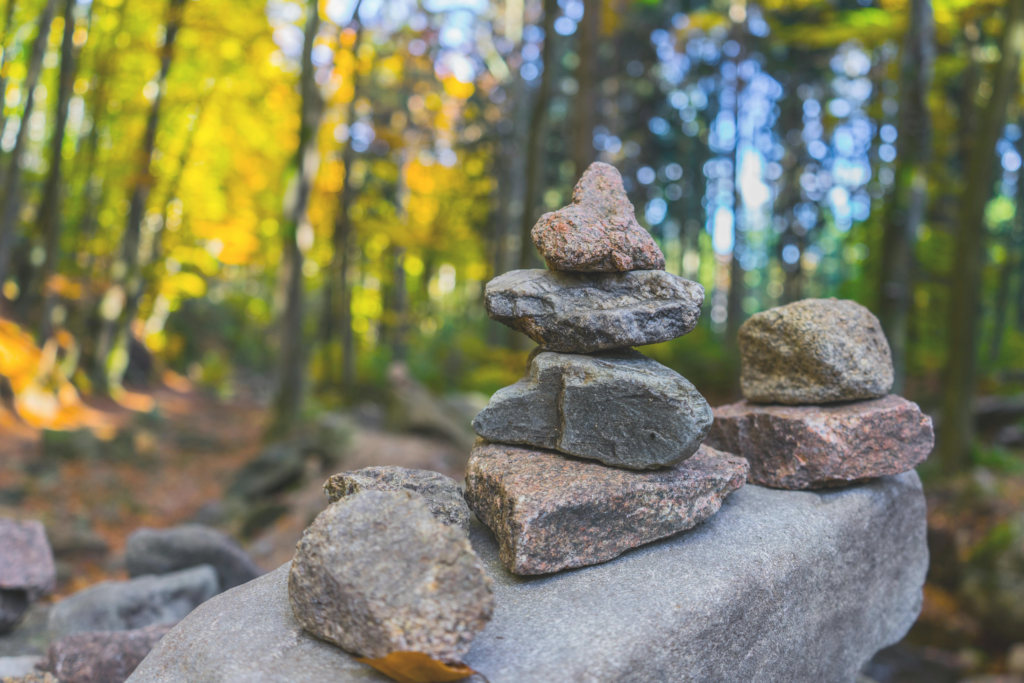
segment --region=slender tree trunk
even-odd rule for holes
[[[924,220],[927,207],[927,165],[930,159],[931,141],[931,125],[927,99],[931,84],[935,50],[934,41],[934,23],[931,0],[912,0],[908,28],[904,41],[901,69],[901,94],[896,186],[885,216],[880,287],[879,316],[892,352],[894,371],[893,393],[902,394],[904,390],[908,322],[913,290],[914,245],[918,228]]]
[[[586,169],[595,159],[595,150],[593,144],[593,134],[596,106],[596,88],[598,64],[598,49],[600,33],[600,22],[601,0],[584,0],[585,12],[579,27],[579,51],[580,61],[577,71],[579,89],[575,97],[573,118],[575,127],[572,153],[577,179],[581,176]]]
[[[352,199],[351,172],[356,155],[349,136],[342,153],[342,163],[344,170],[342,185],[338,193],[338,205],[335,213],[332,239],[333,251],[325,282],[321,345],[324,356],[324,382],[328,385],[338,381],[333,368],[331,348],[335,330],[334,317],[338,318],[341,335],[341,373],[340,384],[343,391],[349,390],[354,380],[354,352],[350,313],[351,293],[348,281],[349,253],[351,249],[352,229],[349,214]],[[345,124],[351,126],[355,120],[354,105],[360,94],[360,80],[357,66],[353,71],[353,96],[346,106]],[[352,13],[352,24],[355,28],[355,39],[353,45],[353,53],[357,52],[361,42],[363,27],[358,18],[360,0]]]
[[[122,362],[107,372],[107,357],[115,346],[127,349],[128,329],[137,309],[138,300],[144,286],[139,268],[139,247],[141,228],[150,191],[154,180],[150,171],[167,78],[173,60],[175,39],[181,23],[185,0],[169,0],[164,43],[161,50],[160,69],[157,80],[158,87],[147,118],[147,124],[139,154],[129,201],[129,210],[122,242],[119,263],[115,265],[116,271],[110,301],[125,302],[120,306],[101,306],[102,325],[97,346],[96,377],[98,388],[109,391],[109,378],[119,381],[126,366],[127,354],[123,354]]]
[[[556,69],[556,47],[557,43],[554,23],[558,8],[557,0],[544,0],[544,27],[543,72],[531,115],[526,154],[525,185],[525,193],[521,226],[520,268],[526,269],[540,266],[540,261],[532,244],[531,231],[537,217],[537,209],[544,181],[544,162],[548,112],[550,101],[553,77]]]
[[[21,206],[21,161],[28,135],[29,123],[34,107],[34,92],[40,76],[51,24],[53,20],[56,7],[56,0],[47,0],[38,21],[38,31],[32,47],[25,80],[23,84],[25,104],[21,121],[3,184],[3,207],[0,213],[0,284],[6,280],[12,251],[17,233],[17,224]]]
[[[77,51],[73,41],[75,27],[74,10],[77,0],[65,0],[64,25],[61,54],[61,63],[54,130],[51,140],[51,163],[41,203],[38,225],[44,240],[44,261],[39,272],[40,298],[43,303],[39,329],[41,341],[49,336],[52,324],[51,313],[55,299],[49,291],[47,286],[50,275],[57,270],[58,264],[61,228],[63,169],[63,150],[69,102],[77,69]]]
[[[5,7],[5,14],[4,33],[1,45],[3,50],[2,60],[0,58],[0,132],[1,134],[6,124],[3,102],[6,92],[10,59],[10,54],[13,49],[13,45],[12,38],[15,32],[13,30],[13,16],[16,4],[16,0],[7,0]]]
[[[994,323],[988,351],[988,358],[990,363],[996,363],[1000,354],[1006,325],[1006,321],[1010,300],[1010,290],[1011,278],[1020,269],[1021,260],[1019,235],[1013,229],[1006,244],[1008,254],[999,271],[999,278],[994,309]]]
[[[994,72],[992,96],[986,108],[969,157],[966,184],[961,201],[954,250],[957,260],[950,296],[948,323],[947,375],[944,389],[942,430],[940,448],[941,465],[948,474],[960,471],[968,464],[969,451],[973,440],[973,412],[977,355],[977,334],[981,279],[985,250],[984,209],[991,195],[995,162],[993,149],[1004,126],[1008,101],[1018,91],[1021,55],[1024,47],[1024,0],[1009,0],[1006,6],[1007,15],[1001,45],[1001,59]]]
[[[745,249],[745,225],[741,225],[745,219],[740,179],[742,156],[741,121],[742,111],[741,100],[743,92],[743,81],[737,77],[734,86],[735,144],[733,157],[734,165],[734,224],[733,228],[734,240],[730,261],[730,278],[727,305],[726,334],[726,346],[736,348],[739,327],[743,320],[743,301],[745,293],[744,271],[741,264],[741,256]],[[742,36],[739,31],[734,31],[735,39],[742,45]],[[738,64],[743,56],[742,51],[734,63]]]
[[[267,437],[285,436],[292,431],[299,416],[303,395],[303,376],[305,353],[303,340],[304,298],[302,266],[304,257],[299,247],[297,239],[301,227],[308,221],[307,214],[310,193],[317,169],[317,135],[322,105],[322,101],[315,79],[315,71],[311,58],[313,43],[318,33],[320,22],[317,0],[308,0],[300,80],[301,98],[301,122],[298,148],[296,153],[297,187],[292,213],[282,234],[285,260],[287,270],[286,303],[281,322],[281,338],[278,381],[270,425],[267,431]]]

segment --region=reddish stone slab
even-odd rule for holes
[[[552,270],[590,272],[616,272],[638,270],[663,270],[666,266],[664,256],[651,236],[636,220],[633,206],[625,192],[620,174],[613,166],[596,161],[587,169],[574,189],[572,204],[542,216],[531,232],[534,244]]]
[[[839,486],[908,471],[927,458],[934,445],[934,434],[931,418],[921,412],[918,405],[894,394],[878,399],[825,406],[758,405],[743,401],[714,409],[714,422],[705,444],[741,455],[751,463],[748,482],[781,489],[815,489]]]
[[[62,683],[124,683],[157,643],[175,625],[163,624],[134,630],[89,632],[69,635],[50,645],[45,662],[40,667],[56,675]]]
[[[659,470],[636,471],[616,468],[547,451],[480,441],[475,447],[467,467],[465,498],[480,520],[492,530],[500,546],[499,556],[503,564],[515,574],[543,574],[605,562],[633,548],[690,528],[717,512],[726,496],[743,485],[748,467],[744,459],[703,446],[691,458],[677,465]]]

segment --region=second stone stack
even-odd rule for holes
[[[543,216],[532,231],[533,241],[551,270],[523,270],[506,273],[487,284],[485,295],[488,316],[528,335],[540,346],[529,356],[525,378],[497,392],[472,423],[480,438],[467,467],[467,503],[498,538],[502,562],[516,574],[540,574],[607,561],[628,549],[691,527],[715,513],[728,494],[742,485],[747,473],[747,461],[701,445],[712,425],[713,412],[701,394],[682,376],[630,347],[668,341],[691,332],[698,320],[705,293],[700,285],[664,271],[665,259],[652,237],[638,224],[616,168],[596,162],[582,175],[569,206]]]

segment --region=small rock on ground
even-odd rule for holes
[[[33,672],[37,664],[43,662],[43,657],[36,655],[25,655],[21,656],[0,657],[0,679],[11,677],[21,677]]]
[[[57,676],[62,683],[124,683],[162,637],[172,628],[174,624],[163,624],[135,630],[79,633],[64,637],[50,646],[46,659],[40,668]]]
[[[199,524],[190,524],[167,529],[140,528],[130,535],[126,543],[125,560],[129,575],[135,577],[150,574],[161,575],[204,564],[210,565],[216,570],[221,590],[226,590],[250,581],[264,573],[234,539],[219,531]]]
[[[620,467],[647,469],[678,464],[696,452],[711,427],[712,413],[710,406],[690,382],[674,371],[631,349],[589,355],[565,354],[545,352],[531,354],[525,378],[495,393],[489,405],[472,422],[476,432],[488,441],[532,446],[554,450]]]
[[[641,270],[664,270],[665,258],[652,237],[636,220],[634,209],[625,191],[619,172],[609,164],[595,162],[588,167],[574,189],[572,204],[553,212],[544,214],[532,230],[532,240],[551,270],[559,271],[610,272]]]
[[[492,530],[499,544],[501,561],[511,572],[522,575],[552,573],[563,569],[597,564],[611,559],[628,550],[691,528],[718,512],[724,498],[744,484],[748,467],[744,459],[703,446],[693,457],[676,466],[659,470],[637,471],[614,468],[553,453],[500,444],[480,443],[474,450],[467,471],[467,502],[480,520]]]
[[[308,631],[355,654],[373,659],[398,651],[421,652],[441,661],[456,662],[467,652],[475,635],[490,621],[494,605],[491,581],[462,531],[436,521],[422,495],[406,490],[398,491],[366,491],[342,499],[320,514],[307,530],[297,548],[289,577],[289,593],[295,617]]]
[[[911,469],[928,457],[934,444],[932,421],[915,403],[894,395],[878,399],[826,406],[759,405],[744,401],[714,409],[715,419],[706,443],[716,448],[740,455],[750,462],[749,482],[782,489],[809,489],[840,486],[881,476],[897,474]]]
[[[68,596],[53,606],[49,618],[49,632],[54,640],[76,633],[95,631],[121,631],[138,629],[153,625],[178,622],[196,607],[220,592],[216,571],[209,564],[180,571],[160,576],[145,576],[125,581],[105,581]]]
[[[53,591],[56,583],[56,573],[53,554],[42,522],[32,520],[21,522],[6,518],[0,518],[0,634],[8,633],[19,623],[32,602]]]
[[[460,528],[468,534],[470,513],[459,486],[455,480],[437,472],[399,467],[371,467],[333,475],[323,486],[330,503],[334,503],[345,497],[369,490],[388,491],[408,490],[422,495],[435,518],[443,524]]]
[[[485,288],[485,303],[488,315],[495,320],[525,334],[546,350],[568,353],[584,353],[664,342],[687,334],[697,325],[705,293],[701,285],[663,271],[638,271],[603,274],[566,273],[535,269],[511,271],[491,280]]]
[[[866,308],[852,301],[831,298],[803,300],[755,314],[739,327],[738,346],[741,357],[741,390],[746,399],[761,403],[816,404],[882,397],[888,393],[893,383],[893,369],[890,350],[878,319]]]

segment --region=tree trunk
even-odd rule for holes
[[[6,117],[4,113],[3,98],[5,97],[7,85],[7,75],[9,67],[10,56],[13,46],[11,40],[15,32],[12,30],[13,18],[16,2],[15,0],[7,0],[5,8],[5,13],[4,34],[0,45],[3,51],[2,59],[0,59],[0,132],[1,134],[6,124]]]
[[[63,170],[63,149],[69,104],[76,72],[78,49],[74,47],[73,36],[75,29],[74,9],[76,0],[65,0],[64,31],[62,42],[58,95],[55,113],[56,117],[51,143],[51,163],[41,203],[38,225],[44,240],[44,261],[39,272],[39,298],[43,303],[39,329],[41,341],[50,335],[51,328],[51,312],[55,298],[49,293],[47,285],[50,275],[57,270],[58,266],[61,227]]]
[[[575,97],[573,125],[575,126],[572,155],[575,168],[576,177],[579,178],[596,157],[593,142],[593,130],[595,121],[596,101],[596,87],[598,63],[598,50],[600,31],[600,18],[601,4],[600,0],[584,0],[585,12],[579,27],[579,51],[580,61],[577,71],[579,89]]]
[[[29,123],[34,107],[34,92],[40,76],[50,30],[56,7],[56,0],[47,0],[38,21],[38,31],[32,47],[25,80],[22,86],[24,90],[25,105],[15,143],[3,184],[3,207],[0,213],[0,285],[6,280],[12,251],[17,231],[17,224],[21,206],[21,161],[28,135]]]
[[[1019,88],[1020,61],[1024,44],[1024,0],[1008,0],[1006,8],[1007,13],[1001,45],[1001,58],[994,75],[992,95],[983,114],[982,122],[970,152],[965,188],[961,201],[954,250],[957,260],[950,296],[948,323],[947,375],[944,390],[940,458],[944,472],[954,473],[966,468],[973,437],[973,411],[977,354],[977,334],[981,279],[986,243],[984,211],[992,192],[995,144],[1003,129],[1009,99]]]
[[[930,0],[912,0],[908,28],[904,41],[901,69],[901,94],[896,185],[885,216],[880,284],[879,317],[891,348],[894,370],[893,393],[903,394],[906,368],[907,329],[913,291],[914,246],[918,228],[924,220],[927,207],[927,169],[931,148],[931,125],[927,99],[931,84],[935,51],[933,14]]]
[[[317,133],[322,105],[311,57],[314,40],[318,33],[320,21],[317,0],[308,0],[300,80],[301,98],[301,123],[298,148],[296,154],[297,188],[293,210],[282,233],[287,280],[285,309],[281,322],[281,338],[278,383],[272,409],[271,421],[267,431],[267,438],[286,436],[293,430],[299,416],[303,395],[304,348],[303,339],[304,295],[302,267],[304,257],[298,245],[299,228],[306,222],[309,197],[317,169]]]
[[[554,23],[558,8],[558,0],[544,0],[544,25],[543,70],[531,116],[526,155],[525,182],[525,193],[521,226],[520,268],[526,269],[538,267],[541,263],[532,244],[531,231],[537,217],[537,209],[545,176],[544,161],[548,113],[553,78],[556,67],[556,34],[554,28]]]
[[[157,91],[149,112],[129,200],[129,209],[121,247],[119,275],[114,277],[114,284],[108,296],[118,288],[122,291],[115,296],[125,302],[121,307],[110,306],[104,316],[97,345],[96,374],[97,385],[100,390],[109,390],[110,379],[118,383],[128,360],[125,354],[119,367],[113,367],[107,373],[107,357],[115,347],[127,349],[128,328],[136,312],[139,296],[143,288],[142,278],[139,269],[139,241],[148,197],[154,180],[150,170],[167,78],[173,59],[175,38],[180,27],[185,0],[169,0],[164,43],[161,50],[161,65],[157,80]]]

